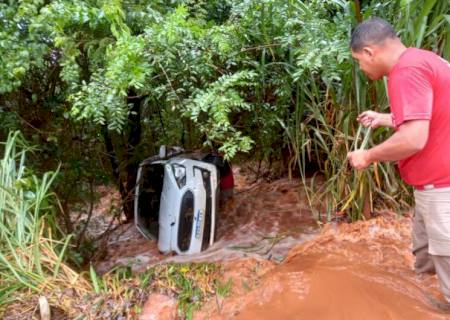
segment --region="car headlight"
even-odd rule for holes
[[[176,164],[172,164],[172,170],[176,181],[178,186],[180,189],[186,185],[186,169],[184,166]]]

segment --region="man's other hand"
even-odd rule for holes
[[[393,123],[391,114],[381,113],[380,113],[373,111],[365,111],[358,116],[357,119],[364,127],[368,127],[375,128],[382,126],[387,127],[393,127]]]
[[[371,163],[370,157],[369,156],[369,152],[366,150],[355,150],[357,151],[350,152],[347,154],[347,158],[352,166],[357,169],[360,170],[367,168]]]

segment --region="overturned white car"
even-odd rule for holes
[[[159,250],[164,253],[174,251],[179,254],[188,254],[197,253],[207,248],[213,244],[216,234],[218,200],[219,194],[219,182],[220,176],[217,163],[224,160],[220,157],[209,155],[205,157],[191,154],[183,154],[181,149],[177,148],[166,151],[163,145],[159,155],[146,159],[141,163],[138,171],[135,195],[135,225],[145,237],[157,239]]]

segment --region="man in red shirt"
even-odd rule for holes
[[[450,302],[450,63],[432,52],[414,48],[406,48],[396,34],[390,24],[380,18],[371,18],[358,25],[352,34],[351,45],[352,56],[358,61],[361,70],[372,80],[378,80],[384,76],[388,76],[388,92],[391,114],[383,114],[368,110],[358,116],[358,120],[363,126],[375,128],[381,126],[392,127],[396,132],[384,142],[368,150],[357,150],[348,154],[349,161],[355,168],[361,170],[378,161],[398,161],[400,173],[403,180],[414,187],[415,209],[413,224],[413,252],[416,256],[415,267],[416,272],[436,272],[445,298]]]

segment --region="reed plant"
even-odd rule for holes
[[[360,127],[355,117],[364,110],[375,110],[379,112],[389,112],[389,104],[386,87],[387,80],[375,82],[369,81],[361,72],[356,64],[349,59],[347,63],[340,63],[330,55],[327,60],[328,64],[322,64],[317,71],[310,67],[293,81],[297,87],[295,91],[301,95],[294,100],[295,108],[288,119],[279,120],[285,131],[292,154],[291,166],[298,166],[311,203],[319,219],[329,221],[337,216],[345,216],[351,221],[368,218],[375,209],[388,208],[400,212],[408,208],[412,202],[410,189],[401,180],[393,163],[376,163],[368,169],[359,172],[351,168],[346,157],[348,152],[360,148],[367,148],[384,140],[392,134],[390,129],[381,128],[369,130]],[[361,20],[376,15],[391,21],[405,44],[432,50],[446,58],[450,57],[450,18],[448,14],[450,7],[449,1],[424,0],[418,1],[398,0],[381,3],[377,1],[365,2],[361,8],[360,1],[326,1],[338,5],[337,9],[344,17],[341,22],[347,29],[346,36],[342,37],[342,29],[329,27],[334,32],[333,38],[327,37],[327,32],[323,30],[320,40],[308,42],[306,50],[317,52],[316,56],[324,55],[335,50],[337,56],[344,56],[349,49],[348,44],[352,28]],[[319,172],[310,179],[306,179],[307,169],[305,164],[312,161],[319,165]],[[331,71],[338,75],[338,81],[330,81],[324,76]],[[322,43],[328,43],[328,48],[321,47]],[[339,49],[339,43],[344,45]]]
[[[92,290],[91,285],[82,277],[65,263],[64,259],[69,243],[70,237],[62,237],[56,224],[53,196],[49,189],[59,170],[46,173],[39,179],[26,164],[26,154],[32,150],[19,132],[11,132],[6,142],[2,144],[2,152],[3,156],[0,162],[0,314],[4,313],[6,305],[18,300],[18,296],[22,299],[31,299],[31,296],[44,295],[50,301],[56,300],[56,296],[65,289],[73,289],[74,293],[79,295]],[[27,305],[33,308],[32,304]]]

